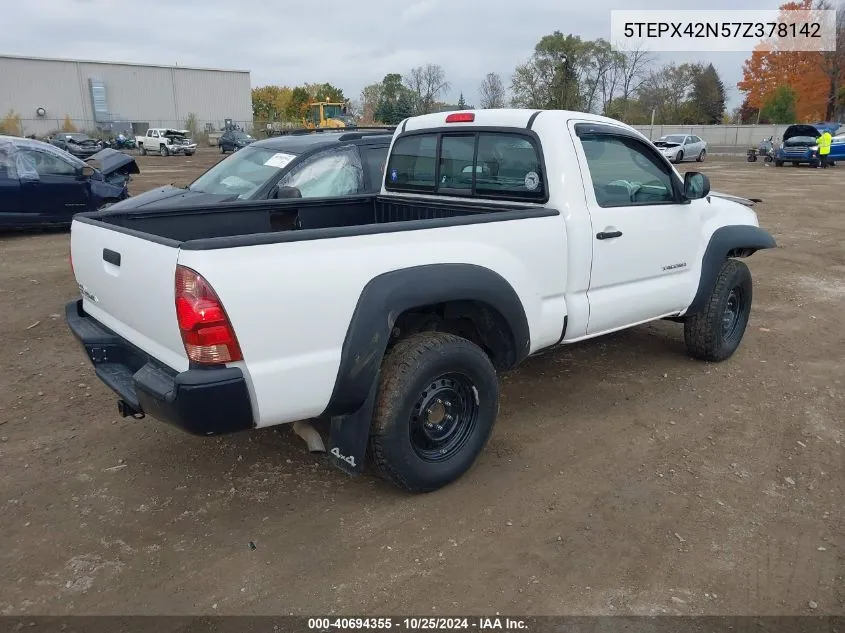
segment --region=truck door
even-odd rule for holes
[[[696,258],[698,254],[703,200],[683,203],[680,194],[682,183],[672,168],[653,146],[622,128],[610,125],[583,122],[572,124],[593,236],[593,257],[588,296],[590,311],[587,333],[592,334],[613,330],[677,312],[685,308],[695,284]]]

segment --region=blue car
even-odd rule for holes
[[[100,209],[128,197],[128,185],[131,175],[141,173],[133,156],[111,149],[102,149],[84,161],[50,144],[26,138],[0,136],[0,229],[14,229],[41,226],[58,226],[69,225],[75,213]]]
[[[808,164],[812,167],[816,167],[819,163],[817,140],[825,130],[833,136],[841,126],[838,122],[814,124],[798,124],[789,126],[784,132],[782,145],[775,152],[775,165],[781,167],[785,163],[792,163],[793,165]],[[832,140],[829,158],[829,164],[834,164],[836,160],[845,160],[845,144],[838,135]]]

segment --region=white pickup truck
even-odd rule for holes
[[[72,265],[82,298],[67,305],[66,318],[103,381],[116,392],[122,416],[152,416],[202,435],[291,423],[314,451],[326,448],[308,419],[330,417],[329,460],[347,473],[359,474],[368,455],[382,475],[411,492],[433,491],[453,481],[469,469],[489,437],[498,412],[498,373],[539,352],[662,318],[681,322],[689,355],[718,362],[734,354],[746,330],[752,299],[752,280],[743,258],[776,244],[760,227],[749,200],[711,192],[707,176],[692,172],[682,177],[645,136],[617,121],[584,113],[501,109],[427,115],[406,119],[395,131],[380,194],[332,199],[303,199],[287,187],[265,201],[188,208],[80,213],[71,228]]]
[[[162,156],[177,155],[191,156],[196,152],[197,144],[191,139],[189,130],[179,130],[168,128],[151,128],[142,136],[135,136],[136,144],[142,156],[150,152],[158,153]]]

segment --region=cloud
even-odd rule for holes
[[[445,2],[441,0],[418,0],[408,3],[379,0],[318,4],[293,0],[282,3],[268,3],[263,0],[240,0],[235,4],[225,0],[153,0],[115,5],[112,0],[32,0],[16,4],[13,28],[5,28],[2,53],[11,54],[250,70],[253,86],[274,83],[291,85],[327,81],[341,87],[347,95],[356,98],[363,87],[391,72],[402,73],[415,66],[430,63],[442,64],[453,87],[449,98],[455,100],[461,91],[471,103],[477,99],[477,87],[487,72],[499,72],[507,84],[515,66],[529,57],[538,39],[556,30],[578,34],[585,38],[609,37],[611,9],[620,8],[619,0],[572,2],[553,0],[486,0],[482,2]],[[743,53],[669,55],[660,61],[712,60],[730,89],[740,78]],[[699,8],[698,0],[633,0],[638,8]],[[767,0],[744,0],[742,8],[769,8],[778,3]],[[733,8],[735,0],[709,0],[709,9]],[[733,101],[738,102],[737,91],[732,90]]]

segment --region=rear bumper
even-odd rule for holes
[[[174,372],[105,327],[83,311],[81,299],[66,304],[66,320],[71,331],[80,342],[94,366],[96,375],[127,404],[121,410],[136,411],[169,423],[195,435],[215,435],[254,428],[252,408],[244,376],[239,368],[190,369],[181,373]]]

